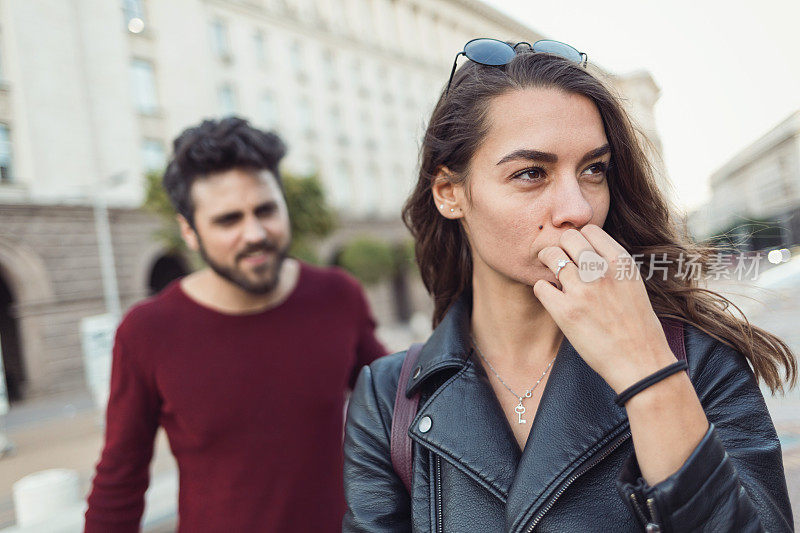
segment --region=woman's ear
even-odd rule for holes
[[[464,202],[463,185],[455,182],[452,174],[447,167],[441,166],[438,170],[432,186],[432,194],[438,210],[445,217],[451,219],[457,219],[463,217],[462,203]]]

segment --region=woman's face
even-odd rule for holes
[[[476,275],[493,271],[511,280],[531,286],[541,277],[556,283],[555,275],[536,258],[540,249],[558,244],[561,233],[570,228],[579,229],[589,223],[603,226],[609,207],[610,198],[606,172],[611,156],[600,113],[592,101],[583,96],[548,88],[530,88],[516,90],[494,98],[489,107],[489,131],[484,142],[474,155],[470,163],[466,186],[470,188],[470,200],[466,199],[463,190],[453,190],[471,246]]]

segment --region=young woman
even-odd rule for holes
[[[363,370],[350,401],[345,440],[345,487],[348,506],[343,531],[383,532],[390,531],[520,532],[541,531],[791,531],[793,523],[777,436],[756,381],[761,378],[773,391],[782,389],[781,369],[793,385],[798,365],[786,343],[730,313],[727,299],[700,286],[702,276],[685,275],[690,256],[702,267],[710,264],[710,250],[693,244],[675,223],[620,100],[585,68],[585,57],[570,47],[553,42],[516,45],[485,39],[468,43],[464,53],[471,59],[457,71],[435,107],[424,138],[418,182],[404,209],[404,218],[416,241],[416,256],[425,285],[435,300],[434,332],[421,349],[410,376],[399,382],[406,351],[383,358]],[[420,395],[419,407],[407,433],[413,442],[410,493],[392,463],[390,438],[397,390]],[[682,322],[687,369],[668,343],[661,319]]]

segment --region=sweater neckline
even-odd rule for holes
[[[297,298],[300,288],[307,274],[307,266],[302,261],[297,260],[299,266],[298,277],[295,285],[289,294],[280,302],[276,305],[259,311],[240,313],[231,313],[218,310],[199,302],[190,296],[182,287],[182,278],[175,281],[175,287],[174,291],[180,299],[206,314],[223,319],[246,319],[265,316],[274,312],[281,310]]]

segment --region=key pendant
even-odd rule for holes
[[[518,415],[518,423],[521,424],[526,423],[526,420],[522,418],[522,415],[526,412],[526,408],[522,405],[522,399],[520,398],[519,404],[515,407],[515,411]]]

